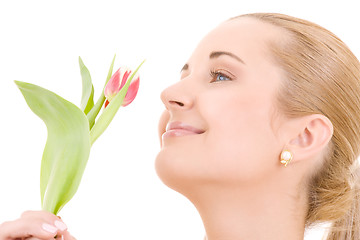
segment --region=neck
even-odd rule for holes
[[[241,187],[227,187],[221,186],[216,189],[213,186],[209,189],[203,188],[195,195],[188,198],[192,201],[199,212],[203,221],[206,233],[206,240],[245,240],[249,239],[256,240],[298,240],[303,239],[305,226],[306,202],[306,198],[301,196],[295,191],[286,191],[284,188],[274,187],[269,182],[265,184],[245,188]]]

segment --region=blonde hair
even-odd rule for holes
[[[331,32],[311,22],[282,14],[262,13],[242,15],[237,17],[250,17],[280,27],[288,33],[289,38],[280,43],[271,43],[270,48],[273,54],[273,58],[285,72],[285,80],[278,96],[279,106],[283,113],[290,117],[298,117],[313,114],[322,114],[329,118],[334,127],[334,133],[329,146],[330,150],[323,164],[310,181],[308,196],[309,205],[306,220],[307,226],[320,222],[331,222],[332,224],[327,236],[327,240],[360,240],[360,201],[358,169],[355,165],[360,152],[360,64],[358,60],[343,42]]]

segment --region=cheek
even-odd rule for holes
[[[244,179],[253,180],[258,176],[265,176],[264,172],[276,166],[276,161],[278,153],[278,144],[270,124],[271,116],[270,112],[272,105],[266,99],[244,94],[242,95],[238,92],[228,93],[227,94],[221,93],[222,98],[213,97],[213,99],[222,99],[210,103],[211,107],[204,108],[202,113],[208,124],[209,129],[204,146],[204,151],[206,154],[205,158],[213,168],[219,176],[246,180]]]

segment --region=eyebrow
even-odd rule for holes
[[[245,63],[241,58],[230,52],[222,51],[214,51],[210,53],[209,57],[210,59],[217,58],[223,55],[229,56],[235,59],[245,65]],[[189,64],[185,64],[182,68],[180,72],[187,70],[188,70],[189,66]]]
[[[231,57],[235,59],[243,64],[245,64],[245,63],[241,58],[230,52],[222,51],[216,51],[212,52],[209,56],[210,59],[215,58],[217,58],[223,55],[226,55]]]

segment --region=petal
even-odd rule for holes
[[[140,81],[139,76],[136,75],[132,81],[130,85],[124,100],[122,106],[124,106],[124,107],[130,104],[135,98],[137,94],[139,87],[139,83]]]
[[[109,103],[110,103],[107,99],[105,102],[104,108],[106,108]]]
[[[131,73],[131,70],[127,68],[124,67],[122,72],[121,79],[121,84],[119,90],[124,86],[129,77]]]
[[[120,67],[113,75],[108,82],[105,88],[104,93],[105,97],[110,101],[116,95],[120,88],[120,76],[121,72],[120,71]]]

